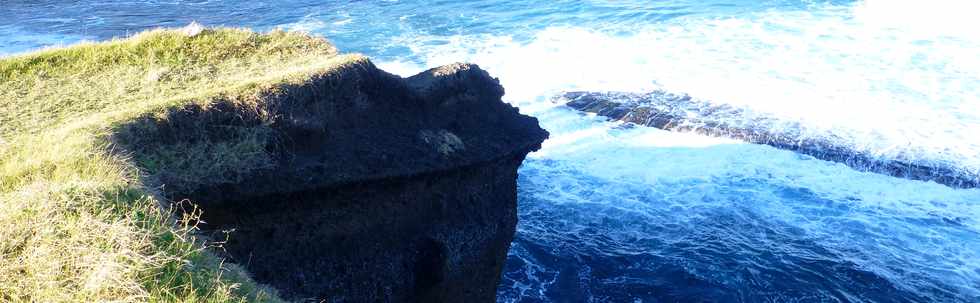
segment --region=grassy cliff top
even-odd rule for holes
[[[359,55],[342,55],[326,40],[298,33],[276,32],[261,34],[239,29],[206,29],[202,31],[154,30],[123,39],[47,50],[0,59],[0,273],[0,301],[55,302],[136,301],[226,302],[231,301],[279,301],[274,292],[253,283],[239,267],[223,263],[204,248],[214,244],[194,235],[194,218],[200,214],[191,204],[166,202],[147,176],[180,165],[190,181],[196,178],[189,166],[219,177],[224,172],[246,170],[262,161],[262,128],[243,128],[230,142],[190,146],[144,158],[120,148],[113,139],[116,132],[148,117],[166,118],[166,113],[193,105],[203,109],[220,101],[248,108],[282,85],[302,83],[312,77],[367,60]]]

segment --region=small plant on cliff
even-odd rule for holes
[[[234,174],[261,166],[268,157],[266,147],[271,135],[261,124],[232,130],[227,141],[149,149],[141,148],[157,138],[141,132],[168,118],[168,114],[192,108],[208,108],[219,103],[247,110],[280,85],[301,82],[312,76],[364,58],[338,55],[335,48],[325,40],[301,34],[281,32],[261,34],[235,29],[217,29],[200,31],[152,30],[126,39],[78,45],[0,59],[0,301],[53,302],[140,301],[195,302],[279,301],[274,292],[252,282],[242,269],[222,262],[205,248],[210,244],[194,232],[197,212],[191,204],[165,202],[153,177],[164,174],[192,185],[204,178],[234,178]],[[133,142],[126,147],[116,142],[122,132]]]

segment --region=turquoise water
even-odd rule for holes
[[[499,291],[500,302],[980,302],[980,191],[859,172],[845,166],[763,146],[722,139],[629,126],[578,113],[552,101],[553,96],[565,90],[672,91],[742,107],[805,125],[817,135],[832,136],[861,150],[882,156],[941,162],[972,172],[980,172],[980,40],[969,1],[572,1],[309,1],[291,0],[274,2],[176,1],[30,1],[0,1],[0,52],[9,54],[84,40],[101,40],[159,26],[182,26],[194,20],[205,24],[308,31],[330,37],[342,50],[366,53],[383,68],[404,75],[455,61],[475,62],[499,78],[508,91],[504,100],[539,118],[553,137],[524,163],[519,182],[519,226]]]

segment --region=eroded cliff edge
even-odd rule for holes
[[[516,227],[516,173],[526,154],[537,149],[548,134],[538,126],[537,119],[519,114],[517,109],[501,101],[504,90],[495,79],[475,65],[455,64],[436,68],[406,79],[390,75],[363,58],[300,84],[285,85],[267,91],[256,104],[230,98],[208,106],[190,105],[162,115],[148,116],[118,132],[117,141],[134,150],[141,163],[156,163],[167,157],[159,153],[175,147],[225,149],[261,147],[260,156],[231,159],[254,164],[247,170],[217,172],[213,178],[198,178],[189,183],[180,176],[195,167],[171,167],[151,177],[164,186],[163,192],[173,201],[189,199],[203,208],[202,227],[216,238],[227,238],[224,248],[230,260],[247,268],[258,282],[274,286],[284,298],[295,300],[358,301],[493,302],[503,264]]]

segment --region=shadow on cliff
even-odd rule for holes
[[[286,299],[344,301],[494,301],[499,275],[516,226],[516,172],[527,153],[538,149],[548,134],[539,127],[536,119],[519,114],[518,110],[500,100],[504,92],[498,81],[474,65],[456,64],[433,69],[405,79],[383,72],[366,60],[312,77],[306,83],[271,86],[258,95],[230,95],[141,117],[114,129],[113,140],[143,168],[145,184],[160,186],[165,197],[173,201],[189,200],[202,208],[201,227],[215,238],[226,239],[224,257],[247,268],[257,281],[275,286]]]

